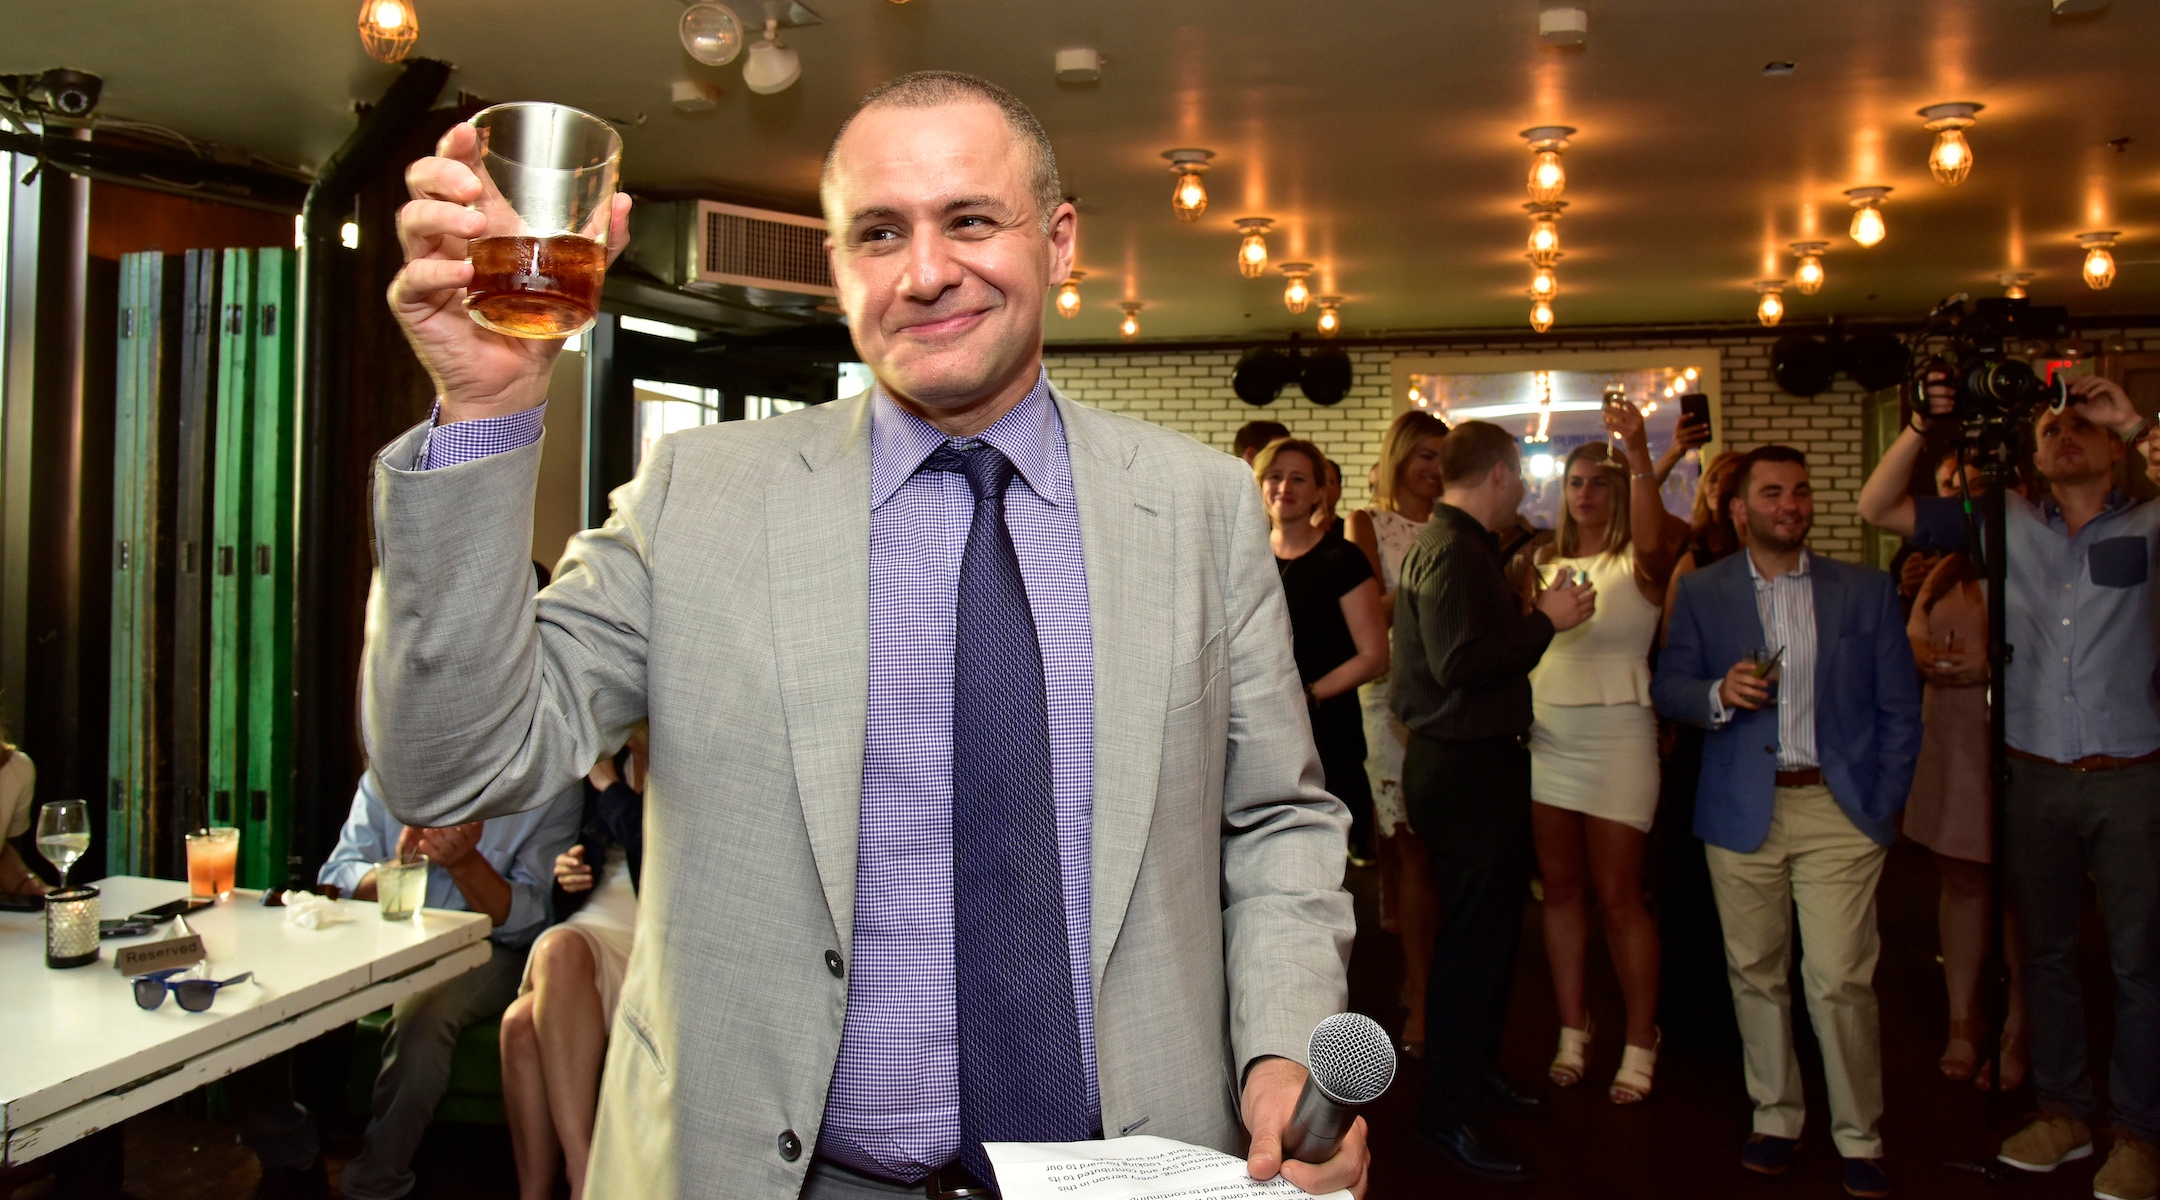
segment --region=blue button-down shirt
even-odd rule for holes
[[[495,943],[514,950],[528,946],[550,922],[554,859],[575,842],[583,810],[583,781],[535,810],[486,820],[474,850],[510,883],[512,899],[506,918],[490,935]],[[338,842],[318,876],[319,883],[335,885],[348,896],[374,866],[395,856],[403,824],[390,814],[380,797],[379,786],[370,772],[363,775]],[[464,912],[471,908],[445,867],[430,864],[425,906]]]
[[[2134,503],[2120,493],[2111,495],[2102,512],[2073,535],[2053,501],[2038,506],[2015,494],[2007,496],[2007,638],[2014,650],[2005,680],[2007,738],[2015,749],[2064,763],[2092,755],[2137,757],[2160,749],[2160,706],[2155,697],[2156,654],[2154,573],[2160,536],[2160,503]],[[1962,550],[1968,544],[1963,502],[1954,498],[1917,498],[1913,544],[1927,550]]]
[[[879,391],[872,396],[869,686],[853,946],[845,1024],[817,1152],[857,1169],[912,1183],[956,1157],[960,1144],[951,865],[953,647],[959,567],[973,513],[973,497],[962,475],[917,469],[947,438]],[[1012,461],[1019,474],[1005,496],[1007,521],[1034,616],[1045,670],[1054,796],[1071,964],[1089,1112],[1100,1114],[1089,950],[1093,759],[1093,648],[1086,574],[1066,436],[1044,376],[1019,405],[978,436]],[[529,445],[541,435],[538,410],[433,429],[420,465],[427,470]]]

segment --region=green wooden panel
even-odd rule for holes
[[[157,865],[155,835],[159,827],[167,738],[161,735],[163,670],[171,657],[167,605],[161,603],[165,554],[165,480],[162,473],[167,427],[165,343],[168,321],[177,311],[178,276],[168,279],[165,256],[155,251],[123,256],[116,344],[112,628],[105,863],[110,871],[149,874]]]
[[[251,539],[249,469],[253,457],[252,364],[255,341],[248,326],[255,281],[251,250],[224,251],[216,344],[218,352],[210,557],[211,587],[210,717],[207,739],[209,823],[216,826],[235,825],[242,813],[247,785],[244,718],[247,702],[248,576]]]
[[[293,712],[291,663],[294,590],[294,494],[296,329],[295,252],[283,247],[256,251],[256,284],[249,325],[254,341],[253,435],[250,510],[251,535],[247,703],[245,708],[247,797],[239,878],[244,887],[282,886],[291,837]]]
[[[137,625],[143,615],[138,611],[135,560],[141,540],[137,427],[142,375],[139,367],[143,302],[143,254],[132,254],[121,260],[117,318],[111,566],[111,640],[109,662],[108,807],[104,852],[108,870],[120,871],[133,857],[128,815],[130,798],[136,786],[135,771],[141,699]]]

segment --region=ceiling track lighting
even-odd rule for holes
[[[1314,265],[1306,262],[1291,262],[1281,264],[1279,269],[1287,277],[1283,298],[1285,307],[1291,314],[1302,314],[1309,306],[1312,296],[1308,280]]]
[[[1215,153],[1207,149],[1188,148],[1167,150],[1161,156],[1169,160],[1177,178],[1173,188],[1172,201],[1173,211],[1180,220],[1188,223],[1197,221],[1207,207],[1207,194],[1202,177]]]
[[[1530,325],[1535,332],[1542,333],[1549,331],[1553,327],[1555,316],[1553,307],[1549,299],[1535,298],[1528,317]]]
[[[802,75],[799,56],[795,50],[780,43],[778,39],[779,20],[767,19],[763,39],[749,46],[743,72],[744,85],[756,94],[776,94],[794,85]]]
[[[417,15],[408,0],[362,0],[358,20],[358,31],[365,50],[371,58],[384,63],[396,63],[404,59],[417,39]]]
[[[1119,332],[1124,339],[1129,340],[1136,338],[1141,330],[1136,315],[1144,306],[1139,302],[1124,302],[1119,306],[1124,315],[1119,327]]]
[[[1240,273],[1244,278],[1258,278],[1265,273],[1268,262],[1268,251],[1265,238],[1273,223],[1273,219],[1260,217],[1237,218],[1233,224],[1244,233],[1239,246],[1237,260]]]
[[[1785,280],[1765,280],[1757,282],[1755,286],[1760,296],[1756,315],[1761,324],[1767,327],[1773,327],[1779,324],[1785,314],[1785,306],[1781,294],[1785,284]]]
[[[1789,249],[1797,260],[1792,282],[1795,290],[1804,295],[1813,295],[1820,291],[1827,278],[1820,256],[1829,249],[1829,243],[1824,241],[1802,241],[1789,244]]]
[[[1527,249],[1532,262],[1540,266],[1552,266],[1559,256],[1560,244],[1557,223],[1567,202],[1563,201],[1530,202],[1522,206],[1530,213],[1531,229],[1527,242]]]
[[[1892,189],[1886,185],[1846,189],[1844,193],[1856,211],[1849,227],[1849,237],[1865,249],[1880,244],[1886,234],[1886,227],[1881,206]]]
[[[2005,289],[2005,299],[2027,299],[2029,294],[2027,286],[2035,276],[2028,272],[2006,272],[1999,273],[1998,279]]]
[[[1534,158],[1526,183],[1531,202],[1548,203],[1558,200],[1565,188],[1566,179],[1560,153],[1569,145],[1568,139],[1578,131],[1573,127],[1555,125],[1534,127],[1520,132]]]
[[[2082,267],[2081,274],[2087,286],[2094,290],[2104,290],[2110,287],[2116,278],[2116,264],[2111,251],[2120,235],[2119,231],[2099,231],[2077,234],[2077,241],[2087,251]]]
[[[1323,337],[1333,337],[1340,331],[1340,317],[1339,310],[1344,298],[1336,295],[1327,295],[1316,298],[1320,311],[1317,323],[1317,332]]]
[[[1061,317],[1069,319],[1075,317],[1081,309],[1082,301],[1079,290],[1079,285],[1086,275],[1085,271],[1075,270],[1069,273],[1068,277],[1059,287],[1055,303],[1056,310]]]
[[[1963,182],[1970,172],[1973,161],[1973,152],[1962,131],[1975,125],[1975,116],[1985,105],[1967,102],[1933,104],[1917,111],[1926,123],[1924,128],[1937,134],[1929,159],[1929,168],[1938,182],[1947,187],[1954,187]]]

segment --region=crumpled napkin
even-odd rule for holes
[[[309,892],[293,891],[285,895],[286,924],[311,929],[318,929],[356,919],[353,911],[343,906],[339,900]]]

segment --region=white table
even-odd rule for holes
[[[288,926],[283,908],[263,908],[259,892],[241,890],[228,902],[189,915],[189,926],[205,940],[211,978],[223,979],[252,970],[254,982],[220,990],[210,1012],[183,1011],[171,996],[154,1012],[136,1006],[129,981],[113,969],[113,950],[139,939],[105,939],[102,960],[82,967],[55,971],[44,966],[43,914],[0,913],[0,1088],[5,1137],[4,1166],[26,1162],[480,965],[489,959],[489,922],[483,914],[425,909],[409,922],[383,922],[374,903],[343,901],[358,910],[354,921],[314,930]],[[109,920],[187,895],[185,882],[118,876],[99,881],[102,914]]]

